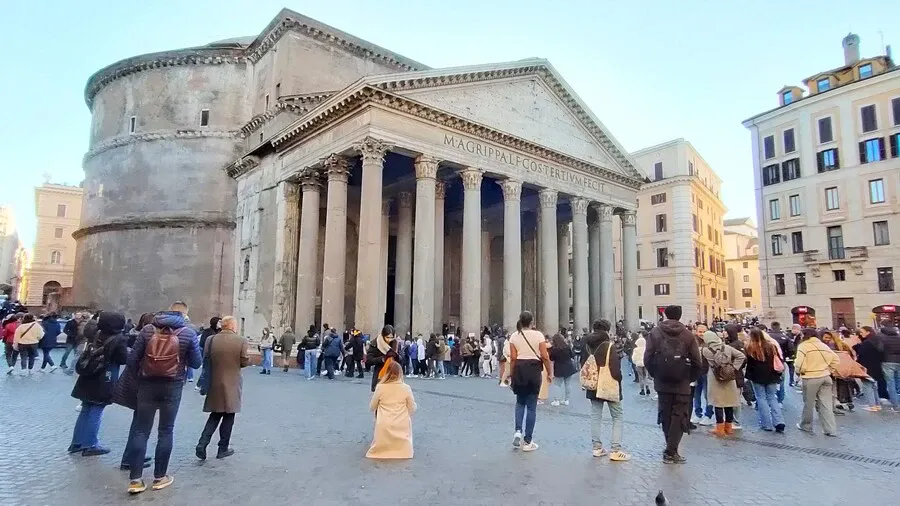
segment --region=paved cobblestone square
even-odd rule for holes
[[[802,434],[793,427],[799,416],[799,394],[789,393],[785,407],[789,430],[783,437],[757,430],[754,410],[742,409],[743,435],[723,442],[697,432],[685,438],[682,449],[689,462],[679,467],[661,464],[662,437],[655,423],[655,403],[637,392],[634,384],[626,382],[624,443],[633,460],[618,464],[590,456],[588,402],[578,390],[570,407],[540,406],[535,439],[542,447],[532,455],[511,450],[513,395],[494,381],[477,379],[410,380],[420,409],[414,418],[415,459],[403,462],[374,462],[364,458],[372,433],[372,416],[368,411],[368,380],[305,381],[296,371],[261,376],[254,367],[245,371],[244,410],[237,418],[232,444],[238,453],[229,459],[199,462],[192,453],[206,416],[201,412],[202,398],[188,386],[179,412],[170,471],[177,481],[166,490],[127,497],[127,474],[117,469],[132,413],[115,405],[105,410],[100,440],[114,451],[107,456],[88,458],[66,455],[78,403],[68,395],[74,379],[59,372],[0,378],[0,505],[110,504],[418,504],[600,504],[651,505],[658,490],[663,489],[672,505],[796,505],[897,504],[900,442],[896,435],[900,414],[858,412],[839,418],[840,437]]]

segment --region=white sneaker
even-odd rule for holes
[[[551,406],[557,407],[561,405],[560,401],[556,400],[555,400],[551,402]]]
[[[733,422],[732,423],[732,429],[735,430],[742,430],[742,427],[739,422],[735,421]]]
[[[532,442],[524,444],[520,449],[524,452],[531,452],[537,450],[540,446],[533,441]]]
[[[702,426],[711,426],[714,424],[714,420],[710,417],[705,417],[705,416],[701,418],[700,417],[698,424]]]
[[[513,447],[517,448],[521,447],[522,441],[522,434],[519,430],[514,433],[513,443]]]
[[[51,373],[55,372],[58,368],[57,366],[52,366],[49,370],[48,372]]]
[[[32,369],[28,369],[27,371],[27,375],[29,376],[33,375],[33,371]]]
[[[82,406],[79,402],[79,404],[77,404],[75,408],[76,412],[80,412],[82,408]]]
[[[565,400],[561,402],[561,405],[565,406],[569,406],[570,402],[569,400]]]
[[[692,414],[690,421],[693,424],[698,425],[701,419],[695,412],[694,414]]]

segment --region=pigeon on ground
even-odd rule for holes
[[[659,492],[655,499],[655,504],[658,506],[666,506],[670,505],[662,490],[659,490]]]

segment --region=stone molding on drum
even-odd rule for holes
[[[459,172],[465,190],[480,190],[481,184],[483,177],[482,171],[477,169],[469,168]]]
[[[437,181],[435,187],[435,196],[436,200],[444,200],[446,195],[447,182],[441,181]]]
[[[636,211],[623,211],[620,215],[622,222],[622,227],[636,227]]]
[[[589,202],[587,199],[575,197],[570,199],[570,204],[573,214],[580,215],[586,215],[588,207]]]
[[[240,138],[246,138],[283,112],[289,112],[301,116],[307,113],[331,96],[333,92],[321,93],[283,97],[279,97],[275,105],[266,111],[255,116],[240,128]]]
[[[504,201],[519,201],[521,197],[522,182],[514,179],[507,179],[496,182],[502,189]]]
[[[412,192],[400,192],[397,196],[400,209],[401,208],[411,208],[414,200]]]
[[[394,147],[378,139],[368,136],[351,147],[363,157],[363,163],[383,163],[385,154]]]
[[[160,131],[141,133],[129,134],[113,137],[98,143],[89,150],[83,157],[83,164],[87,163],[90,159],[106,151],[133,143],[154,141],[161,140],[207,138],[218,138],[235,139],[239,138],[239,131],[195,130],[172,130],[170,131]]]
[[[347,159],[336,154],[332,154],[323,161],[323,165],[328,181],[334,181],[347,183],[349,179],[350,169]]]
[[[416,179],[435,179],[438,168],[439,160],[424,156],[420,156],[415,159],[414,167],[416,175]]]
[[[215,216],[219,213],[209,213],[204,216],[181,214],[127,216],[83,227],[73,232],[72,237],[77,240],[87,236],[105,232],[129,230],[161,228],[220,228],[235,229],[236,223],[233,217],[224,215]]]
[[[556,190],[548,189],[543,189],[539,191],[539,196],[540,204],[541,208],[556,208],[558,199],[558,193]]]

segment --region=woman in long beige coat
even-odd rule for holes
[[[391,361],[380,382],[376,388],[370,403],[370,409],[375,412],[376,418],[373,442],[365,457],[376,459],[408,459],[413,457],[413,443],[412,438],[411,415],[416,411],[416,404],[410,387],[403,382],[402,369],[397,362]]]
[[[702,354],[710,365],[707,381],[708,387],[708,403],[715,407],[716,427],[710,431],[714,435],[721,436],[733,434],[732,424],[734,420],[734,414],[735,408],[740,406],[741,394],[735,379],[724,381],[717,380],[714,370],[715,358],[719,352],[724,354],[724,364],[730,363],[736,372],[740,370],[746,358],[742,352],[724,343],[714,331],[706,331],[703,335],[703,339],[706,346],[702,348]]]

